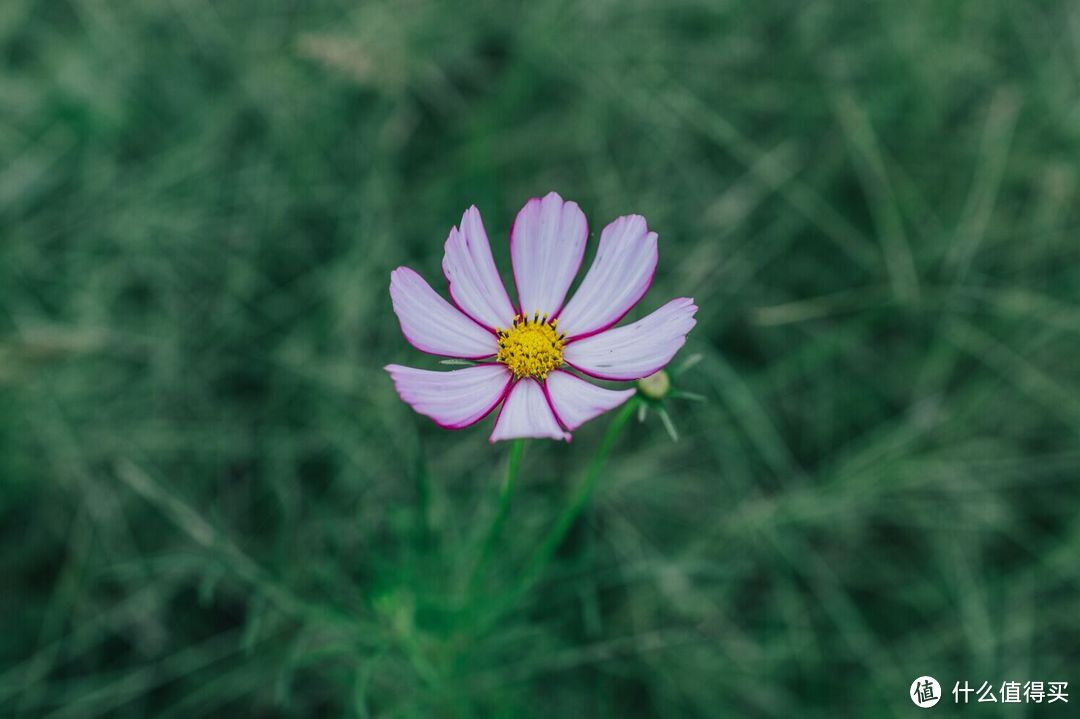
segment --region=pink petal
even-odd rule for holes
[[[526,378],[519,381],[513,386],[501,409],[492,434],[489,438],[491,442],[508,439],[521,438],[547,438],[569,440],[571,435],[563,431],[551,409],[540,384],[534,380]]]
[[[645,219],[637,215],[619,217],[603,230],[595,259],[584,279],[574,295],[559,315],[558,330],[571,338],[598,333],[614,325],[633,308],[649,289],[657,264],[657,233],[649,232]]]
[[[510,245],[514,275],[522,314],[531,315],[536,312],[554,315],[561,307],[567,291],[579,268],[583,257],[588,231],[586,218],[576,203],[563,201],[558,194],[551,192],[542,199],[532,198],[518,214],[511,232]]]
[[[587,374],[602,379],[625,381],[636,380],[650,375],[667,365],[675,354],[685,343],[685,336],[696,323],[693,316],[698,309],[690,298],[680,298],[671,301],[646,317],[631,324],[602,332],[569,344],[564,352],[564,360],[573,367]]]
[[[513,375],[501,364],[483,364],[451,371],[431,371],[389,364],[385,368],[391,376],[400,397],[418,412],[431,418],[443,428],[459,429],[475,423],[484,418],[501,400]]]
[[[455,303],[467,314],[476,321],[490,329],[510,327],[516,312],[508,296],[493,259],[488,239],[478,209],[473,205],[463,215],[460,228],[453,228],[445,244],[445,253],[442,267],[449,284],[449,291]]]
[[[402,331],[410,343],[418,349],[433,354],[454,357],[476,359],[492,356],[498,351],[496,336],[474,322],[436,293],[425,280],[410,268],[400,267],[391,273],[390,292],[394,310],[398,317]]]
[[[634,389],[616,391],[599,387],[562,370],[557,370],[548,375],[545,386],[548,398],[559,420],[570,430],[574,430],[585,422],[619,406],[636,393]]]

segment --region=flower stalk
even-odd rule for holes
[[[517,599],[529,590],[537,580],[541,577],[565,539],[588,504],[605,463],[613,448],[622,430],[636,411],[640,398],[635,396],[622,406],[605,433],[597,450],[591,461],[581,482],[577,485],[571,498],[556,520],[551,529],[535,550],[518,586],[513,594],[512,602],[516,603]]]
[[[507,467],[507,471],[500,489],[498,507],[485,535],[481,550],[480,556],[470,578],[469,585],[471,594],[482,576],[494,548],[497,543],[510,508],[511,500],[516,483],[525,444],[525,440],[520,438],[513,441]]]

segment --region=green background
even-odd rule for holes
[[[433,2],[4,0],[0,12],[0,708],[2,716],[713,717],[921,716],[906,694],[913,678],[930,673],[944,685],[947,716],[954,681],[1079,680],[1080,182],[1080,11],[1075,3],[1001,0],[878,2]],[[441,286],[442,242],[467,205],[479,205],[503,271],[509,270],[505,234],[524,201],[553,189],[582,204],[594,234],[618,214],[642,213],[660,236],[660,272],[634,318],[675,296],[695,297],[699,321],[677,361],[703,356],[678,382],[708,401],[668,403],[681,440],[672,443],[655,413],[622,433],[587,510],[538,584],[516,602],[505,601],[589,463],[612,415],[583,426],[571,444],[530,442],[498,547],[473,582],[511,447],[487,444],[491,424],[446,433],[401,403],[381,367],[391,362],[438,368],[402,339],[387,296],[389,271],[404,263]],[[1072,703],[1026,708],[1029,716],[1068,716]],[[981,704],[962,713],[996,717],[1003,707]]]

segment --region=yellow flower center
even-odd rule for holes
[[[508,329],[498,329],[499,341],[499,349],[496,359],[508,367],[517,378],[530,377],[545,379],[550,372],[562,365],[565,335],[561,335],[556,331],[557,319],[549,321],[547,316],[536,313],[531,320],[526,316],[515,316],[512,327]]]

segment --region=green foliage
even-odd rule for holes
[[[1075,680],[1080,418],[1080,140],[1077,86],[1080,15],[1071,3],[998,0],[887,3],[675,2],[145,2],[5,0],[0,14],[0,546],[0,714],[20,717],[173,716],[541,717],[564,716],[907,716],[909,682],[924,673],[942,681]],[[533,584],[529,564],[586,473],[613,415],[581,428],[570,445],[529,442],[508,505],[499,502],[511,444],[488,445],[489,425],[445,433],[399,401],[381,367],[390,361],[438,369],[402,339],[387,298],[388,272],[404,263],[437,280],[445,235],[470,203],[481,207],[501,267],[509,269],[505,237],[517,208],[553,188],[583,205],[595,236],[617,214],[643,213],[661,237],[661,270],[638,315],[682,294],[702,307],[685,352],[704,359],[678,379],[681,391],[708,400],[665,405],[680,441],[672,442],[657,412],[629,422],[597,480],[589,505]]]

